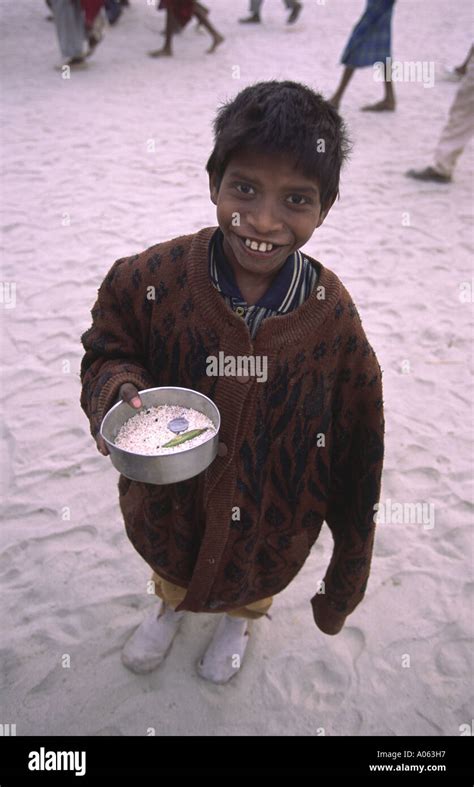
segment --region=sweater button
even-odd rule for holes
[[[224,442],[220,442],[218,445],[217,452],[218,456],[223,457],[227,456],[228,450],[228,449]]]
[[[236,380],[241,383],[245,383],[249,382],[250,378],[250,376],[245,374],[240,374],[242,375],[236,375]]]

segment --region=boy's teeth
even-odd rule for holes
[[[246,246],[250,248],[255,251],[266,252],[270,252],[273,248],[273,244],[269,243],[262,242],[260,244],[247,238],[245,241]]]

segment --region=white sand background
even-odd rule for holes
[[[255,622],[242,671],[229,685],[218,687],[199,678],[194,670],[218,620],[215,614],[188,614],[164,665],[148,676],[134,676],[120,662],[121,647],[156,599],[146,593],[150,570],[127,540],[118,505],[117,472],[96,450],[79,403],[80,334],[87,329],[98,286],[114,260],[164,240],[215,223],[215,210],[208,198],[204,165],[212,146],[211,125],[217,105],[251,82],[271,78],[300,80],[330,96],[340,76],[339,55],[364,6],[363,0],[306,0],[304,13],[295,28],[288,28],[281,0],[265,0],[265,24],[249,30],[236,21],[247,12],[246,0],[208,0],[215,24],[227,40],[213,58],[204,54],[210,39],[191,24],[175,42],[175,59],[150,61],[145,52],[160,45],[164,18],[142,0],[134,0],[116,27],[109,28],[88,69],[65,81],[53,67],[60,59],[54,30],[42,1],[2,2],[2,178],[3,282],[16,284],[16,307],[2,308],[3,508],[0,555],[1,641],[1,723],[16,724],[17,735],[172,735],[455,735],[472,719],[470,645],[473,584],[470,572],[472,447],[471,304],[460,299],[461,283],[471,280],[473,143],[460,159],[452,185],[419,184],[404,177],[406,168],[427,164],[458,86],[450,82],[394,84],[399,106],[393,115],[362,114],[358,108],[383,94],[369,67],[357,73],[341,107],[356,146],[342,176],[341,199],[305,248],[337,273],[352,293],[383,370],[387,432],[382,501],[433,505],[434,526],[408,522],[379,525],[367,596],[335,638],[324,635],[313,623],[310,601],[329,563],[332,542],[327,526],[295,582],[275,598],[271,616]],[[393,58],[456,65],[463,60],[473,38],[469,0],[398,0],[394,11]]]

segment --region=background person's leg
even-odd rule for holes
[[[84,23],[81,8],[79,0],[51,0],[51,6],[53,13],[60,48],[63,58],[68,60],[83,58],[85,35]]]
[[[251,0],[250,5],[250,13],[253,15],[260,15],[260,12],[263,4],[263,0]]]
[[[386,61],[384,65],[384,89],[385,95],[383,100],[374,104],[362,106],[362,111],[393,111],[396,105],[392,79],[392,74],[391,65]]]
[[[172,56],[172,39],[178,25],[178,21],[172,12],[168,9],[166,9],[165,41],[162,49],[150,51],[148,54],[152,57]]]
[[[290,15],[287,21],[288,24],[293,24],[297,19],[302,9],[302,3],[297,0],[284,0],[285,5],[287,9],[291,11]]]
[[[436,147],[434,157],[436,170],[446,176],[451,176],[456,164],[457,160],[474,133],[474,58],[471,58],[467,66],[466,73],[459,86],[449,113],[449,117]]]
[[[244,24],[251,23],[260,23],[260,11],[264,0],[251,0],[250,5],[250,16],[240,19],[239,22]]]
[[[338,88],[329,101],[336,109],[339,109],[339,105],[345,91],[355,71],[355,67],[346,65],[343,72]]]
[[[213,42],[211,46],[207,51],[207,53],[213,53],[219,44],[223,42],[224,40],[223,36],[217,31],[209,21],[207,12],[203,10],[201,6],[198,4],[194,6],[194,14],[202,26],[207,29],[211,36],[212,36]]]

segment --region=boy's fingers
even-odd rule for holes
[[[125,402],[138,409],[142,404],[137,388],[131,383],[125,383],[120,387],[119,394],[120,398]],[[99,433],[96,437],[96,443],[98,451],[105,456],[109,455],[109,451],[106,443],[103,437]]]
[[[109,454],[109,452],[106,444],[102,436],[99,434],[96,439],[97,449],[98,447],[99,452],[103,454],[105,456]]]
[[[141,400],[139,396],[137,388],[131,383],[124,383],[120,388],[119,394],[121,399],[132,406],[138,408],[142,406]]]

